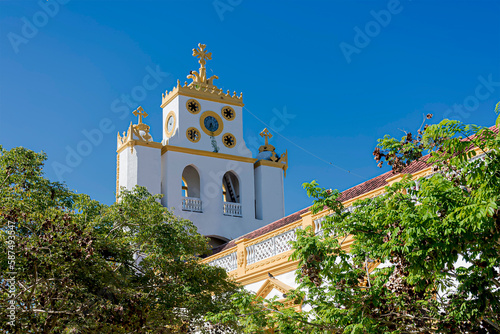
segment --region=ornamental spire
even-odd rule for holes
[[[212,60],[212,53],[206,51],[206,45],[199,43],[198,45],[198,49],[193,49],[193,56],[199,58],[199,65],[200,63],[199,73],[195,71],[190,71],[190,74],[186,77],[189,79],[193,79],[193,81],[190,85],[200,86],[211,87],[215,87],[213,84],[213,80],[218,78],[218,76],[214,75],[207,79],[206,74],[206,60]]]

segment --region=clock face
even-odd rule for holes
[[[168,132],[172,132],[174,124],[174,120],[173,116],[170,116],[167,123],[167,130]]]
[[[206,129],[211,132],[215,132],[218,130],[219,126],[218,122],[216,118],[212,116],[209,116],[204,119],[204,124]]]
[[[165,133],[167,137],[171,137],[173,134],[175,130],[176,120],[174,111],[170,111],[166,117],[166,120],[164,126]]]
[[[222,132],[224,128],[224,123],[222,118],[219,114],[212,111],[204,111],[199,120],[200,124],[201,130],[209,136],[215,136],[213,137],[219,136]]]

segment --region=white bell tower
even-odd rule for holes
[[[254,230],[284,216],[284,203],[283,176],[288,166],[286,152],[278,157],[274,147],[267,142],[271,135],[266,129],[261,135],[265,138],[265,145],[261,146],[259,155],[254,159],[243,138],[243,103],[242,94],[224,92],[212,83],[218,76],[207,78],[205,65],[207,60],[211,60],[211,53],[206,51],[206,46],[200,43],[197,49],[193,49],[193,56],[199,58],[200,71],[191,71],[187,78],[193,81],[182,84],[178,79],[176,88],[162,95],[163,139],[161,143],[150,143],[148,148],[155,148],[142,164],[137,162],[137,170],[124,176],[121,165],[118,186],[129,186],[136,181],[133,175],[140,175],[137,179],[149,187],[149,183],[157,185],[159,191],[163,195],[162,204],[174,210],[174,214],[190,220],[198,227],[200,233],[211,237],[214,246]],[[128,143],[122,139],[118,146],[120,152],[126,152],[122,147]],[[152,186],[150,192],[156,192],[158,189]],[[119,156],[120,164],[125,157]],[[147,181],[141,180],[142,175]]]

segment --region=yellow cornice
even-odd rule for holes
[[[285,164],[277,162],[275,162],[267,160],[259,160],[254,164],[254,168],[256,168],[260,166],[267,166],[279,168],[284,168]]]
[[[175,98],[179,95],[207,100],[217,102],[221,102],[232,105],[239,106],[244,106],[244,103],[242,101],[242,92],[238,97],[235,91],[231,96],[229,90],[225,93],[220,89],[214,86],[197,85],[189,84],[188,86],[187,81],[183,87],[178,79],[177,86],[170,92],[166,91],[162,96],[162,101],[161,108],[163,108]]]
[[[117,153],[119,153],[121,152],[128,147],[133,147],[137,145],[139,146],[143,146],[148,147],[161,149],[164,146],[160,143],[156,142],[148,142],[136,140],[129,140],[123,144],[117,149]]]
[[[255,163],[258,159],[253,158],[237,156],[223,153],[218,153],[200,150],[169,145],[162,146],[162,155],[168,151],[178,152],[196,155],[203,156],[212,157],[222,159],[251,163]]]
[[[268,278],[268,272],[272,271],[273,276],[276,276],[297,270],[298,265],[299,261],[297,260],[293,261],[289,261],[288,258],[291,253],[290,250],[285,258],[281,258],[279,262],[270,262],[267,266],[262,266],[259,270],[246,274],[243,276],[235,278],[235,281],[243,285],[246,285],[258,282],[264,280]]]

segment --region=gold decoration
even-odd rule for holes
[[[283,168],[285,178],[286,176],[286,172],[288,168],[288,155],[287,151],[286,151],[278,157],[277,153],[275,151],[275,147],[272,145],[270,145],[268,140],[274,136],[269,132],[269,131],[266,127],[260,134],[260,136],[265,138],[265,144],[259,147],[259,153],[266,151],[272,152],[270,159],[272,162],[279,163],[283,164],[282,168]]]
[[[212,101],[225,103],[239,106],[243,106],[242,97],[242,93],[238,96],[234,91],[232,95],[229,90],[225,94],[222,89],[217,87],[213,84],[213,80],[219,78],[215,75],[214,75],[207,79],[206,74],[206,59],[211,60],[211,53],[206,51],[206,45],[202,44],[198,44],[199,49],[193,49],[193,56],[199,58],[199,65],[200,63],[199,73],[196,71],[191,71],[187,78],[193,80],[190,84],[186,81],[183,86],[178,79],[177,86],[170,92],[166,91],[162,96],[162,101],[161,108],[163,108],[177,96],[180,95],[199,98]]]
[[[234,136],[230,133],[227,133],[223,135],[223,139],[222,141],[225,146],[229,148],[233,148],[236,144],[236,140]]]
[[[211,52],[206,52],[206,45],[199,43],[198,45],[199,49],[193,49],[193,56],[199,58],[199,62],[200,66],[199,73],[195,71],[190,71],[190,74],[186,77],[189,79],[193,79],[192,85],[206,86],[210,87],[211,86],[215,87],[213,84],[213,80],[219,78],[215,75],[211,76],[208,80],[206,77],[206,69],[205,65],[207,59],[211,61]]]
[[[189,99],[186,103],[186,107],[189,112],[193,114],[197,114],[198,113],[201,111],[201,106],[199,102],[197,100],[193,99]]]
[[[260,136],[265,138],[265,145],[261,146],[260,145],[259,152],[268,151],[272,151],[272,153],[275,149],[276,148],[272,145],[269,145],[268,140],[274,136],[269,132],[267,128],[265,128],[260,134]]]
[[[234,120],[236,115],[234,110],[232,107],[228,106],[224,106],[221,110],[221,113],[222,115],[225,119],[230,121]]]
[[[195,143],[199,141],[201,137],[199,130],[193,127],[189,127],[186,132],[186,136],[190,141]]]
[[[130,123],[128,131],[122,135],[122,137],[118,131],[117,137],[117,141],[118,151],[123,146],[127,144],[132,141],[136,142],[153,143],[152,137],[149,133],[150,127],[142,122],[144,117],[145,119],[148,115],[140,105],[136,110],[133,111],[133,114],[138,117],[138,124]],[[131,148],[131,152],[133,152],[133,145],[129,145]]]

